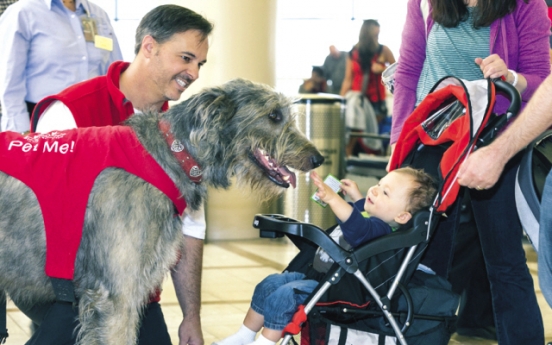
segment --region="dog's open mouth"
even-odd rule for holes
[[[264,170],[270,180],[282,187],[287,188],[291,185],[296,189],[296,175],[292,172],[285,166],[281,166],[271,157],[263,150],[259,149],[255,149],[255,150],[250,156],[253,161],[261,168]]]

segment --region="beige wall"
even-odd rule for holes
[[[200,73],[200,78],[184,95],[184,99],[197,92],[203,87],[217,85],[238,77],[275,86],[275,42],[276,0],[182,0],[169,2],[192,9],[214,23],[215,28],[210,41],[210,47],[206,64]],[[206,206],[207,226],[207,240],[221,240],[259,238],[258,231],[252,228],[253,216],[257,213],[275,212],[274,203],[259,204],[258,200],[247,192],[232,187],[229,191],[209,189],[208,201]]]
[[[274,86],[275,82],[275,36],[276,10],[277,0],[173,0],[159,3],[174,3],[191,9],[201,14],[215,24],[215,28],[210,41],[210,47],[207,63],[201,71],[201,77],[196,84],[187,93],[186,97],[196,92],[202,87],[220,84],[234,78],[240,77]]]

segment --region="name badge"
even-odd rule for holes
[[[111,51],[113,50],[113,40],[110,38],[98,35],[95,35],[95,40],[94,40],[96,49],[97,48],[104,49],[104,50]]]
[[[95,36],[97,35],[96,20],[92,18],[88,17],[82,17],[81,20],[81,24],[83,32],[85,39],[85,41],[90,42],[95,42]]]

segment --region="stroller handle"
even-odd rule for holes
[[[485,146],[495,139],[500,130],[508,123],[508,121],[518,114],[521,108],[521,96],[518,90],[514,86],[499,78],[491,80],[495,86],[496,90],[505,93],[510,102],[509,108],[507,109],[506,114],[498,115],[492,114],[492,116],[483,130],[477,141],[477,148]]]
[[[507,97],[510,101],[510,105],[507,111],[506,115],[508,120],[513,116],[517,115],[521,108],[521,96],[518,90],[513,86],[507,82],[499,78],[491,80],[495,85],[496,89],[503,92],[507,94]]]

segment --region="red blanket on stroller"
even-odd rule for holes
[[[443,212],[456,200],[460,187],[456,180],[457,174],[461,164],[475,148],[476,142],[491,115],[495,100],[495,85],[489,80],[467,81],[452,77],[447,77],[438,82],[405,122],[391,159],[390,168],[395,169],[400,167],[408,155],[421,144],[431,146],[445,144],[450,145],[443,155],[439,168],[439,172],[441,176],[441,188],[434,206],[439,212]]]

